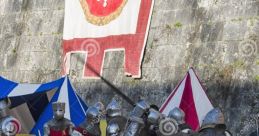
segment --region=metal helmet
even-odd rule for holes
[[[174,108],[174,109],[169,112],[168,117],[171,118],[175,119],[176,120],[178,124],[184,124],[185,122],[185,114],[183,110],[177,107]]]
[[[122,115],[121,106],[119,102],[114,98],[113,98],[111,102],[107,105],[106,112],[107,110],[107,116],[110,117],[121,116]]]
[[[101,136],[101,131],[99,126],[100,125],[96,123],[94,124],[90,122],[91,123],[88,122],[84,127],[84,129],[87,131],[83,131],[83,134],[86,134],[92,136]]]
[[[100,114],[99,110],[95,107],[89,107],[87,111],[86,110],[86,115],[87,121],[89,121],[91,123],[95,124],[100,122]]]
[[[54,114],[54,118],[58,120],[63,119],[64,118],[65,110],[65,103],[63,102],[53,102],[52,105],[53,112]]]
[[[120,129],[118,124],[114,122],[110,123],[109,123],[107,127],[107,132],[106,132],[108,136],[119,136],[120,132]]]
[[[103,103],[102,102],[98,102],[94,104],[94,108],[95,106],[103,116],[104,115],[106,111],[105,112],[105,107]]]
[[[7,111],[10,106],[10,104],[11,104],[9,99],[8,98],[0,100],[0,118],[8,116],[7,115]]]
[[[225,125],[224,116],[222,112],[219,108],[215,108],[213,109],[209,112],[208,112],[203,121],[201,127],[201,129],[208,128],[213,128],[218,125]]]
[[[142,100],[140,100],[136,105],[131,113],[131,116],[141,117],[145,112],[147,112],[150,107],[150,106],[146,101]]]
[[[160,119],[162,118],[162,114],[158,111],[154,109],[151,108],[149,111],[148,116],[148,122],[150,122],[152,124],[158,124]]]

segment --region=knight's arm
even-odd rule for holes
[[[70,122],[69,127],[69,135],[71,136],[73,133],[75,126],[72,122]]]

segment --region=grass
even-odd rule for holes
[[[15,53],[18,51],[15,49],[13,49],[12,52]]]
[[[259,75],[256,75],[255,78],[256,81],[259,81]]]
[[[176,22],[174,25],[175,28],[181,28],[183,26],[181,22]]]

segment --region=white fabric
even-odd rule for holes
[[[105,37],[111,35],[133,34],[137,33],[136,32],[137,24],[138,20],[138,16],[140,8],[141,0],[128,0],[120,15],[114,20],[113,20],[108,24],[101,26],[94,25],[90,23],[86,20],[85,15],[79,0],[65,0],[65,14],[64,25],[63,38],[64,40],[68,40],[76,38],[90,38]]]
[[[62,85],[59,95],[57,102],[62,102],[66,103],[65,108],[65,113],[64,117],[70,120],[71,120],[70,115],[70,110],[69,106],[73,106],[71,105],[70,105],[68,96],[68,92],[67,88],[68,90],[67,86],[68,88],[67,84],[68,86],[67,81],[68,83],[67,78],[68,77],[66,77]]]
[[[191,80],[192,88],[193,92],[193,96],[196,108],[196,110],[199,120],[199,124],[202,124],[202,122],[204,118],[209,111],[213,109],[213,107],[210,101],[205,93],[205,92],[200,83],[193,70],[191,69],[190,68],[189,72]]]
[[[174,91],[173,90],[172,94],[175,92],[174,96],[173,96],[162,113],[166,115],[168,115],[170,111],[176,107],[179,107],[180,105],[183,94],[183,90],[184,90],[187,77],[186,75],[183,81],[179,86],[177,90],[175,88]]]
[[[213,109],[213,107],[205,92],[205,91],[200,83],[200,82],[193,69],[190,69],[188,72],[190,76],[191,82],[192,92],[194,100],[196,110],[199,122],[201,125],[204,118],[209,111]],[[168,114],[173,108],[181,106],[180,105],[181,101],[186,82],[187,74],[186,75],[183,81],[180,85],[178,89],[176,88],[170,95],[167,99],[176,91],[175,95],[172,97],[170,101],[166,106],[163,112],[162,113],[166,115],[168,115]],[[162,107],[167,103],[164,103],[161,107]]]
[[[12,91],[8,96],[8,97],[12,97],[17,96],[30,94],[34,93],[41,85],[42,84],[18,84]]]

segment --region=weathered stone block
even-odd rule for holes
[[[60,36],[53,35],[51,36],[22,36],[20,40],[21,40],[19,48],[19,50],[24,51],[43,51],[54,52],[60,55],[61,54],[60,50],[61,52],[62,37]]]
[[[2,0],[0,3],[1,6],[0,11],[0,15],[12,13],[17,12],[21,12],[22,8],[22,6],[23,0]]]
[[[29,14],[28,15],[28,21],[26,22],[25,31],[26,29],[25,34],[28,35],[53,35],[60,34],[63,30],[63,24],[64,14],[63,10],[54,10],[53,12],[43,11],[37,12],[33,12]]]
[[[217,23],[209,24],[204,24],[200,27],[202,27],[201,30],[201,37],[200,37],[202,42],[210,42],[221,41],[223,37],[223,34],[224,22],[215,22]]]
[[[46,0],[42,1],[38,0],[34,1],[36,0],[23,0],[25,1],[23,5],[24,5],[24,8],[30,11],[41,11],[46,10],[44,11],[49,10],[60,10],[64,9],[64,2],[65,4],[64,0]]]
[[[113,68],[115,69],[120,68],[124,68],[125,56],[125,52],[121,50],[122,51],[118,51],[106,52],[105,54],[103,66],[103,68],[110,68],[108,69]]]

